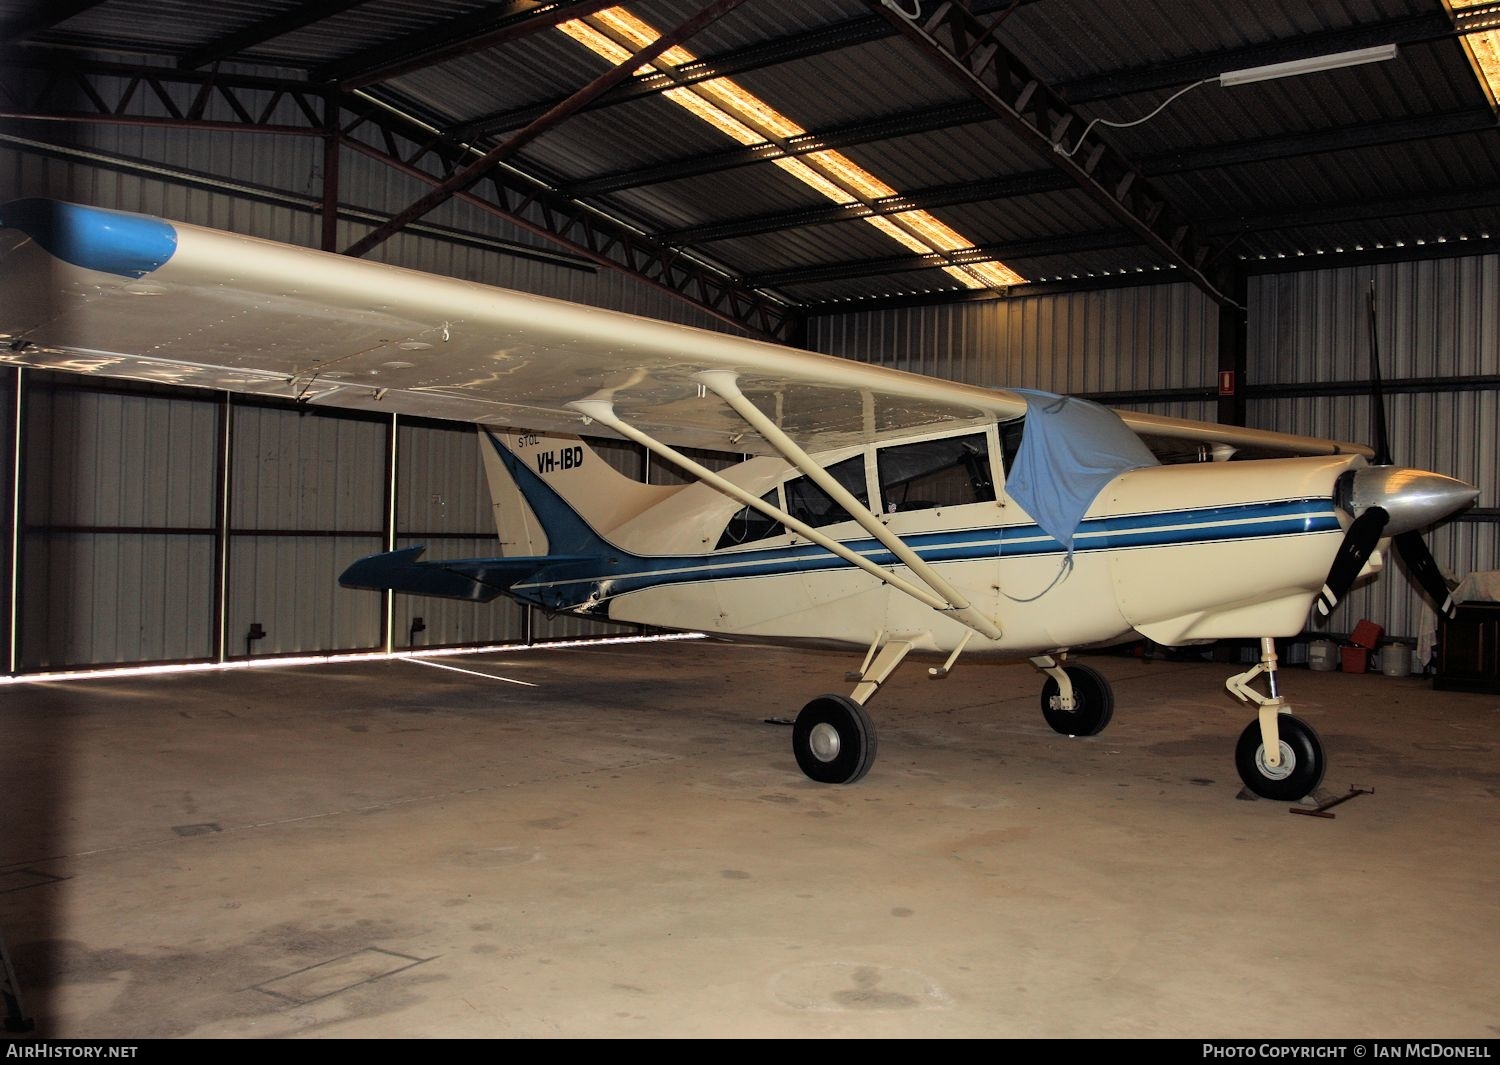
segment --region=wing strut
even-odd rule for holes
[[[709,370],[695,375],[696,379],[722,398],[784,458],[816,484],[943,601],[943,605],[935,608],[989,639],[1000,640],[1002,631],[995,621],[981,613],[955,588],[820,466],[793,440],[745,396],[738,386],[736,372],[725,370]]]
[[[608,400],[585,400],[569,403],[573,409],[645,447],[654,454],[676,465],[694,478],[781,523],[790,531],[831,552],[898,590],[939,611],[948,611],[951,604],[931,592],[893,574],[852,549],[729,481],[673,448],[661,442],[621,420]]]

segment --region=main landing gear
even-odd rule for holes
[[[822,783],[850,784],[865,776],[873,762],[877,745],[875,727],[864,705],[875,693],[911,650],[910,642],[881,643],[882,635],[871,647],[860,670],[848,676],[858,682],[850,696],[831,694],[818,697],[804,707],[794,723],[792,746],[798,765],[809,778]],[[1111,720],[1114,700],[1110,684],[1096,669],[1081,665],[1062,666],[1050,655],[1030,659],[1037,668],[1049,676],[1041,695],[1041,709],[1050,726],[1060,734],[1088,736],[1100,733]],[[945,677],[962,649],[961,644],[943,667],[928,670],[934,678]]]
[[[1321,743],[1311,726],[1290,714],[1277,689],[1277,660],[1273,639],[1261,640],[1261,661],[1251,669],[1228,679],[1225,687],[1240,700],[1258,705],[1258,715],[1241,734],[1235,750],[1235,764],[1245,785],[1253,794],[1278,801],[1296,801],[1308,795],[1322,782],[1326,765]],[[850,696],[831,694],[818,697],[804,707],[794,722],[792,745],[797,764],[808,777],[821,783],[850,784],[862,779],[874,762],[877,744],[875,728],[865,706],[912,649],[909,642],[882,643],[884,634],[873,643],[860,670],[848,677],[857,682]],[[1051,655],[1033,657],[1030,662],[1047,676],[1039,699],[1044,718],[1055,732],[1075,736],[1097,736],[1111,721],[1114,702],[1110,683],[1093,667],[1075,664],[1064,665]],[[945,676],[964,647],[960,644],[943,667],[928,670],[933,677]],[[1265,696],[1249,685],[1264,673],[1270,695]]]
[[[1051,655],[1031,658],[1032,665],[1049,676],[1041,691],[1040,704],[1045,720],[1054,731],[1069,736],[1091,736],[1102,732],[1112,718],[1114,700],[1110,683],[1097,671],[1085,665],[1062,665]]]
[[[1296,801],[1311,793],[1322,781],[1326,767],[1322,746],[1316,733],[1309,725],[1291,714],[1277,687],[1277,658],[1273,638],[1261,638],[1261,660],[1252,669],[1229,678],[1225,686],[1237,699],[1258,705],[1258,718],[1247,726],[1236,745],[1235,757],[1236,767],[1246,787],[1260,797],[1282,801]],[[1262,673],[1266,674],[1269,696],[1263,696],[1249,685]]]
[[[860,671],[849,678],[858,681],[851,696],[823,695],[809,702],[797,716],[793,729],[792,748],[799,767],[810,778],[821,783],[850,784],[862,778],[873,764],[877,743],[874,725],[864,706],[911,650],[911,643],[893,642],[882,645],[878,639],[872,646]]]

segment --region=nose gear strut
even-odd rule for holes
[[[1243,702],[1256,704],[1258,717],[1245,728],[1236,747],[1236,766],[1245,785],[1258,796],[1284,801],[1296,801],[1310,793],[1321,783],[1326,766],[1321,743],[1311,726],[1291,714],[1289,706],[1279,692],[1277,681],[1278,659],[1273,638],[1261,638],[1261,656],[1259,662],[1248,671],[1232,676],[1226,680],[1226,690]],[[1250,685],[1264,673],[1269,695],[1263,695]]]

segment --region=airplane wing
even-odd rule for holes
[[[22,200],[0,206],[0,362],[289,398],[312,404],[566,432],[580,432],[583,418],[567,404],[592,398],[611,399],[620,417],[670,445],[757,454],[774,450],[716,397],[706,394],[695,375],[708,370],[735,371],[742,390],[809,452],[1026,413],[1020,394],[948,382],[752,340],[160,219],[44,200]],[[1120,412],[1128,425],[1150,438],[1287,455],[1371,452],[1357,444]]]

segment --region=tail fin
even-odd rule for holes
[[[682,486],[649,486],[636,481],[612,468],[601,455],[580,438],[532,433],[521,433],[480,426],[480,443],[495,512],[502,557],[597,553],[600,539],[606,539],[619,526],[680,490]]]

